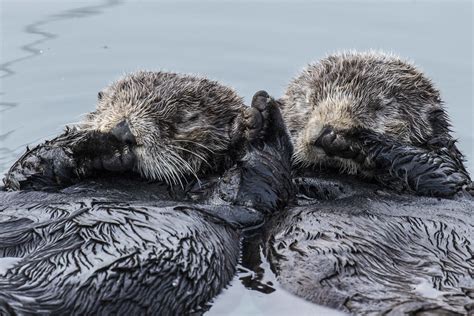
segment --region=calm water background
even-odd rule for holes
[[[1,53],[0,58],[0,172],[4,172],[28,144],[34,144],[58,134],[66,124],[81,120],[81,115],[94,109],[97,92],[122,74],[140,69],[165,70],[202,74],[232,86],[249,101],[255,91],[265,89],[275,96],[281,96],[287,83],[307,63],[335,51],[347,49],[380,49],[393,52],[412,60],[430,76],[441,90],[462,150],[467,155],[469,172],[474,172],[473,49],[473,5],[471,1],[268,1],[92,1],[44,1],[0,0]],[[245,289],[236,278],[229,289],[219,296],[210,313],[216,315],[227,313],[255,315],[265,312],[269,315],[290,313],[326,315],[326,311],[304,302],[279,289],[268,295]],[[266,268],[268,281],[274,277]]]

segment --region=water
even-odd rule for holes
[[[412,59],[430,76],[441,90],[462,150],[467,155],[469,171],[474,172],[473,95],[473,10],[471,1],[311,1],[188,1],[142,1],[96,0],[68,1],[0,0],[1,38],[0,75],[0,171],[5,171],[27,144],[34,144],[59,133],[65,124],[80,120],[82,114],[94,109],[97,92],[120,75],[139,69],[166,70],[202,74],[232,86],[249,101],[255,91],[265,89],[275,96],[281,96],[290,79],[307,63],[331,52],[346,49],[384,49]],[[269,294],[246,290],[238,278],[217,299],[209,314],[231,313],[241,315],[269,314],[274,315],[297,310],[298,314],[327,315],[328,311],[303,301],[281,290],[264,262],[265,278],[274,284],[275,291]]]

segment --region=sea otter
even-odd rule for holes
[[[439,92],[425,75],[413,65],[393,55],[375,52],[349,52],[329,56],[309,66],[290,83],[282,99],[282,113],[290,132],[295,149],[294,154],[294,167],[336,167],[350,174],[356,174],[375,179],[391,188],[397,186],[424,195],[450,196],[471,183],[470,178],[463,164],[463,157],[450,133],[450,124]]]
[[[163,181],[169,184],[184,186],[189,177],[197,179],[208,171],[222,170],[232,155],[241,133],[237,118],[244,114],[245,106],[242,99],[230,88],[208,79],[189,75],[164,72],[140,71],[123,77],[99,92],[96,110],[85,116],[84,120],[69,128],[63,140],[57,138],[54,143],[60,147],[44,153],[33,153],[55,145],[49,144],[29,152],[12,167],[5,180],[5,187],[12,190],[24,188],[41,188],[67,185],[88,177],[97,170],[120,171],[134,170],[146,179]],[[32,162],[31,159],[49,160],[48,164]],[[41,170],[33,169],[40,166]]]
[[[206,310],[205,304],[227,284],[234,274],[239,257],[239,240],[244,230],[260,225],[268,215],[284,207],[292,192],[290,173],[291,159],[291,143],[276,102],[261,90],[254,97],[251,105],[236,123],[241,132],[233,165],[208,187],[205,176],[197,187],[189,189],[190,202],[177,201],[166,185],[148,181],[139,174],[109,172],[93,179],[86,178],[64,188],[59,187],[58,177],[65,178],[70,166],[80,167],[77,162],[89,161],[94,164],[125,166],[123,150],[119,162],[110,163],[110,153],[120,148],[115,131],[94,132],[81,146],[76,131],[70,131],[27,152],[13,168],[15,174],[7,174],[8,183],[13,183],[21,175],[20,187],[37,188],[43,183],[48,189],[53,182],[56,193],[32,190],[0,193],[0,266],[6,271],[0,272],[0,314],[129,314],[134,315],[153,314],[199,314]],[[155,137],[155,141],[169,141],[171,139]],[[214,115],[203,108],[202,115]],[[93,146],[87,150],[82,147],[86,144]],[[152,168],[164,169],[160,164]],[[152,152],[141,147],[141,152]],[[31,170],[42,171],[32,175]],[[160,144],[150,144],[155,149]]]

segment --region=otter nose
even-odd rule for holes
[[[129,145],[135,145],[136,143],[136,139],[134,135],[132,133],[129,126],[128,121],[124,120],[119,123],[111,130],[111,134],[115,136],[118,140],[125,143]]]

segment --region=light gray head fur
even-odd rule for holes
[[[363,53],[349,52],[334,54],[307,66],[289,85],[282,99],[284,106],[282,113],[290,131],[295,148],[295,163],[304,166],[327,164],[335,165],[351,173],[359,172],[361,166],[353,160],[326,156],[324,152],[313,145],[324,126],[329,126],[335,130],[343,133],[356,128],[368,129],[378,133],[388,135],[400,141],[417,146],[426,143],[430,138],[439,137],[450,139],[448,118],[442,104],[439,92],[428,78],[410,62],[405,61],[394,55],[371,51]]]

